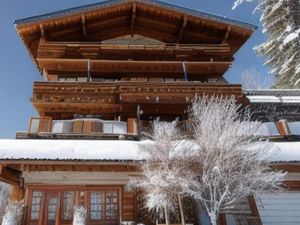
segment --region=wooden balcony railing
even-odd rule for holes
[[[128,138],[133,139],[138,136],[137,120],[134,118],[130,118],[126,121],[110,121],[91,118],[87,118],[68,120],[54,120],[50,117],[32,117],[30,119],[28,132],[21,132],[17,133],[17,138],[47,138],[82,139],[105,139]]]
[[[166,83],[156,82],[120,82],[114,83],[82,82],[35,82],[34,87],[32,101],[40,116],[50,116],[54,118],[60,119],[62,114],[66,115],[70,117],[75,114],[85,115],[89,114],[96,115],[100,115],[105,119],[109,119],[113,117],[121,115],[129,118],[136,117],[137,106],[141,104],[145,117],[155,116],[169,115],[173,117],[182,116],[187,107],[196,96],[211,95],[234,96],[238,102],[243,103],[247,102],[247,98],[242,93],[241,85],[197,83],[191,82]]]

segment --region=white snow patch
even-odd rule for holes
[[[299,37],[300,33],[300,27],[299,29],[293,32],[292,32],[285,37],[283,41],[283,45],[285,45],[297,38]]]
[[[300,103],[300,96],[283,96],[279,97],[275,96],[256,95],[254,96],[247,96],[251,103]]]
[[[136,141],[113,141],[109,140],[93,141],[89,140],[85,141],[81,140],[14,140],[4,139],[0,141],[0,159],[27,159],[50,160],[141,160],[142,156],[139,150],[139,146],[140,142]]]
[[[300,161],[300,142],[275,142],[272,147],[273,153],[274,154],[270,155],[270,159],[269,160],[274,162],[277,161],[286,161],[284,162],[293,161]]]

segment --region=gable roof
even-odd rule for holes
[[[137,34],[143,36],[161,41],[165,43],[196,44],[211,44],[224,45],[224,39],[231,50],[229,54],[233,55],[245,42],[252,34],[257,27],[253,24],[216,15],[156,0],[109,0],[102,2],[83,6],[26,18],[15,21],[17,31],[33,58],[36,59],[40,38],[46,41],[71,42],[82,42],[86,43],[93,42],[99,43],[103,41],[122,36]]]

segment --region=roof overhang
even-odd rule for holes
[[[36,58],[38,46],[41,39],[48,41],[58,41],[79,42],[83,41],[94,42],[99,42],[120,36],[136,34],[159,40],[166,43],[177,43],[190,44],[194,43],[203,44],[219,44],[225,41],[229,43],[233,54],[237,51],[251,35],[256,28],[254,25],[244,22],[224,17],[190,9],[160,1],[140,0],[111,0],[89,5],[83,6],[19,20],[15,21],[16,29],[32,56]]]

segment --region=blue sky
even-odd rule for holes
[[[18,19],[59,10],[91,3],[100,2],[95,0],[41,0],[28,0],[24,1],[16,0],[1,0],[0,5],[0,104],[0,138],[14,138],[16,131],[20,131],[27,130],[29,118],[37,115],[30,102],[32,90],[33,81],[42,79],[16,32],[13,21]],[[262,33],[259,18],[259,13],[252,14],[255,5],[250,3],[239,6],[236,10],[231,10],[234,0],[168,0],[168,2],[177,4],[186,7],[221,15],[232,18],[246,21],[258,25],[259,29],[254,34],[251,38],[240,50],[235,56],[236,59],[231,69],[225,74],[225,78],[232,83],[241,83],[241,74],[247,69],[255,68],[264,79],[270,80],[270,76],[267,72],[267,68],[263,67],[263,58],[256,56],[252,48],[263,41],[265,37]]]

